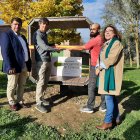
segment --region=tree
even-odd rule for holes
[[[78,16],[82,15],[83,6],[81,5],[82,1],[83,0],[2,0],[0,3],[0,19],[1,19],[6,23],[10,23],[11,18],[17,16],[15,17],[20,17],[23,21],[23,27],[26,31],[29,21],[32,19],[36,17],[43,17],[68,16]],[[74,29],[73,31],[70,31],[70,33],[73,33]],[[77,36],[76,32],[75,35]]]
[[[105,9],[103,18],[106,24],[107,23],[111,21],[117,25],[118,26],[119,26],[123,33],[127,33],[126,34],[125,38],[126,37],[128,41],[133,37],[134,38],[136,54],[137,62],[137,67],[138,69],[140,65],[139,58],[140,60],[139,53],[139,41],[140,23],[140,0],[127,0],[127,3],[126,0],[107,0],[106,5],[106,9]]]

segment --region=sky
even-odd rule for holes
[[[0,20],[0,25],[3,24],[3,21]]]
[[[104,4],[106,0],[83,0],[83,4],[84,8],[83,16],[84,16],[88,17],[92,22],[100,23],[98,24],[103,25],[103,22],[101,18],[102,12],[103,12]],[[80,30],[82,38],[83,38],[84,42],[87,42],[89,39],[89,30],[87,29],[82,29],[84,30]],[[4,24],[3,23],[0,19],[0,24]]]
[[[107,0],[83,0],[83,4],[84,8],[83,16],[88,17],[92,22],[97,23],[99,23],[102,27],[103,23],[103,20],[101,18],[104,7],[105,1]],[[85,41],[83,42],[87,42],[89,39],[89,31],[90,30],[86,29],[81,30],[80,28],[81,35],[83,40]]]
[[[83,2],[84,10],[83,15],[87,17],[94,22],[100,23],[102,26],[103,22],[101,19],[101,18],[104,7],[105,1],[107,0],[83,0]]]

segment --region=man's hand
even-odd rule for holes
[[[9,70],[9,74],[15,74],[16,72],[15,68],[13,68]]]
[[[64,48],[60,47],[62,46],[56,45],[55,48],[59,50],[64,50]]]
[[[56,45],[54,45],[50,47],[55,48],[56,48]]]
[[[54,47],[57,49],[57,53],[61,53],[59,52],[64,50],[64,48],[61,48],[57,45]]]

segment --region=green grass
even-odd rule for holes
[[[0,72],[2,69],[2,60],[0,60]]]
[[[6,86],[7,80],[6,75],[0,72],[0,98],[7,96],[6,95],[6,88],[7,84]]]
[[[0,140],[41,140],[39,139],[46,140],[59,140],[60,138],[60,134],[53,128],[36,124],[37,123],[34,123],[35,118],[25,117],[21,118],[20,116],[15,113],[12,112],[8,110],[2,109],[0,109]]]
[[[122,90],[120,98],[119,96],[119,101],[123,107],[124,111],[121,115],[122,120],[123,120],[122,124],[112,130],[102,131],[95,129],[95,126],[103,121],[98,117],[86,122],[82,127],[81,125],[81,131],[77,132],[70,130],[63,136],[61,136],[55,128],[50,127],[42,125],[38,125],[38,124],[34,122],[36,118],[26,117],[22,117],[18,115],[17,114],[3,108],[0,108],[0,140],[20,140],[24,139],[29,140],[140,140],[140,102],[140,69],[131,68],[127,67],[124,71],[124,76]],[[6,87],[6,76],[0,73],[0,96],[3,97],[5,93]]]
[[[64,52],[62,51],[58,52],[53,52],[52,55],[54,57],[58,57],[59,55],[59,57],[64,55]]]

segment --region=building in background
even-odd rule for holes
[[[10,25],[0,25],[0,34],[3,32],[8,31],[6,30],[10,29]],[[1,51],[1,46],[0,49],[0,60],[2,60]]]

